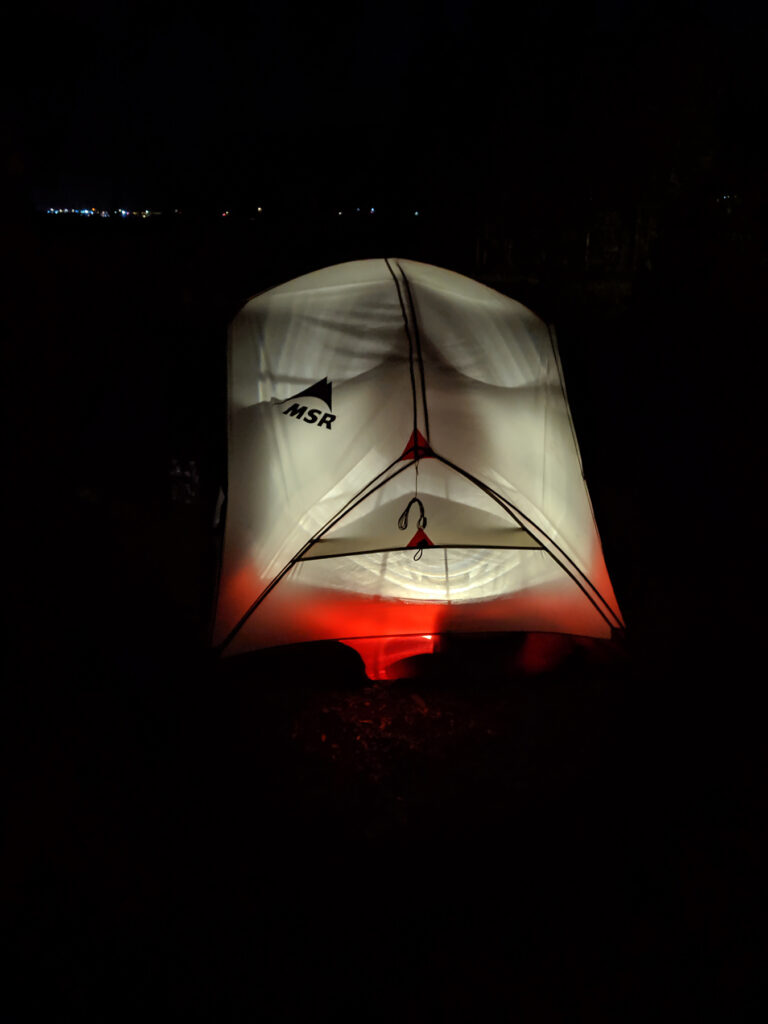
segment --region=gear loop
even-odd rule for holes
[[[419,507],[419,511],[418,526],[423,529],[427,526],[427,519],[422,501],[417,497],[413,497],[409,502],[404,511],[400,516],[398,520],[398,525],[399,529],[404,530],[408,528],[408,517],[411,507],[416,503]]]

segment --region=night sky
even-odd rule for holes
[[[744,3],[566,3],[497,6],[454,2],[414,4],[402,9],[363,4],[222,6],[160,2],[114,7],[101,3],[29,4],[10,38],[4,106],[6,165],[34,206],[69,205],[176,207],[287,205],[474,203],[478,196],[512,195],[517,202],[567,202],[586,193],[648,189],[658,176],[689,175],[705,166],[713,188],[733,189],[733,179],[756,181],[765,173],[765,149],[760,141],[766,97],[764,9]]]

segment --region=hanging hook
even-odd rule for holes
[[[418,504],[420,512],[418,520],[418,526],[423,529],[427,524],[427,518],[425,514],[424,505],[418,497],[414,497],[409,502],[404,511],[398,519],[398,526],[402,531],[408,528],[408,516],[411,508],[414,503]]]

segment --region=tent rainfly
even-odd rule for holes
[[[624,625],[607,571],[583,473],[554,336],[546,324],[523,305],[461,275],[411,260],[378,259],[346,263],[311,273],[252,298],[231,323],[229,342],[229,410],[227,511],[213,641],[226,656],[276,645],[333,639],[345,641],[362,653],[369,668],[387,651],[411,652],[440,634],[526,631],[608,638]]]

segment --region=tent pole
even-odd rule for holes
[[[322,527],[310,538],[306,542],[264,589],[224,639],[216,648],[216,653],[221,654],[226,647],[239,632],[253,613],[277,584],[317,541],[360,503],[393,478],[410,468],[410,461],[383,479],[379,479],[402,460],[398,459],[382,471],[352,498]],[[378,483],[374,487],[370,486],[377,479]]]
[[[400,287],[400,283],[391,266],[389,261],[386,257],[384,261],[394,282],[397,294],[409,347],[409,368],[411,384],[412,398],[413,432],[414,438],[418,429],[418,417],[415,376],[414,369],[414,346],[408,318]]]
[[[414,303],[409,281],[399,261],[397,263],[398,269],[402,275],[405,287],[412,319],[421,384],[422,404],[426,441],[430,443],[429,423],[426,392],[424,366],[422,354],[421,343]]]
[[[553,558],[578,586],[611,628],[624,628],[624,624],[612,609],[608,603],[591,581],[579,570],[567,553],[527,516],[512,503],[498,495],[494,490],[465,470],[440,455],[433,453],[433,457],[447,465],[475,484],[512,515],[522,518],[547,541],[545,548]],[[609,618],[574,573],[574,570],[584,580],[606,608],[615,621],[611,622]],[[573,571],[552,551],[549,545],[553,548],[573,567]]]

